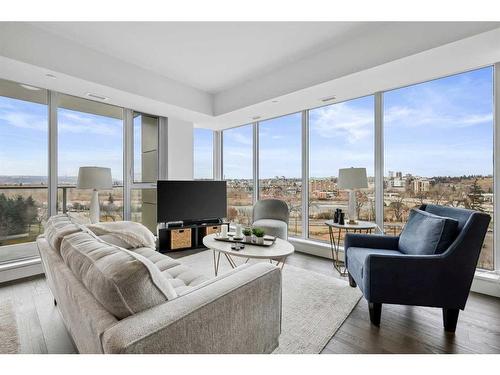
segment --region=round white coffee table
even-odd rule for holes
[[[231,242],[218,241],[213,238],[218,234],[211,234],[203,238],[203,244],[209,249],[213,250],[214,260],[214,266],[215,276],[217,276],[219,267],[221,254],[225,256],[232,268],[238,267],[233,258],[236,257],[246,258],[245,264],[250,259],[269,259],[270,262],[276,261],[276,265],[283,268],[287,257],[294,252],[294,246],[287,241],[277,238],[274,244],[268,247],[246,244],[244,248],[238,251],[231,249]]]

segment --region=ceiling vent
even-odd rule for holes
[[[102,101],[105,101],[109,99],[109,98],[104,96],[91,93],[86,93],[86,96],[90,98]]]
[[[336,96],[328,96],[330,97],[327,97],[320,99],[322,102],[328,102],[336,99]]]

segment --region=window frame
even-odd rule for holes
[[[318,245],[322,242],[308,238],[309,218],[309,207],[308,203],[309,187],[309,111],[334,104],[345,102],[373,95],[374,99],[374,137],[375,221],[379,228],[379,233],[383,233],[384,213],[384,189],[383,185],[385,164],[384,159],[384,93],[395,90],[466,73],[489,67],[493,67],[493,126],[494,130],[493,139],[493,149],[494,210],[493,214],[494,224],[494,270],[490,271],[478,268],[477,273],[500,273],[500,149],[500,62],[498,62],[467,70],[412,83],[346,99],[336,102],[305,109],[301,111],[302,116],[302,233],[300,237],[293,238]],[[251,123],[254,128],[253,161],[254,203],[258,200],[259,188],[259,150],[258,143],[260,122],[293,114],[299,112],[295,111],[289,113],[264,119]],[[222,180],[223,174],[223,137],[224,131],[251,124],[247,123],[223,129],[220,133],[221,141],[217,146],[214,141],[215,153],[220,155],[218,168],[221,173],[216,179]]]

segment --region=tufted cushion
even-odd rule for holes
[[[190,291],[195,287],[208,280],[209,278],[194,271],[190,268],[173,259],[150,248],[145,248],[132,249],[132,251],[145,257],[155,264],[161,272],[164,277],[169,280],[170,284],[173,286],[178,295],[183,295]]]
[[[162,275],[160,270],[149,260],[140,254],[102,242],[91,234],[83,231],[66,236],[62,242],[61,249],[62,258],[75,275],[104,307],[119,320],[177,297],[175,290],[168,280]]]
[[[53,249],[60,253],[61,243],[65,236],[74,233],[82,231],[81,226],[73,222],[72,219],[65,214],[59,214],[61,215],[56,215],[49,218],[45,225],[45,237]]]
[[[426,255],[438,254],[445,251],[453,241],[457,235],[458,221],[451,218],[438,216],[428,212],[417,209],[412,209],[408,221],[403,230],[400,236],[399,243],[399,249],[403,254]]]

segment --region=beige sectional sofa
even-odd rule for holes
[[[281,326],[281,274],[279,268],[267,263],[241,266],[227,274],[210,279],[195,272],[180,262],[162,254],[150,247],[127,249],[110,240],[109,235],[99,237],[85,226],[77,223],[65,215],[57,215],[48,220],[45,233],[37,241],[48,284],[52,292],[65,324],[80,353],[270,353],[277,347]]]

